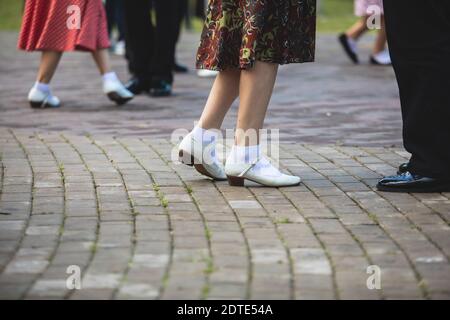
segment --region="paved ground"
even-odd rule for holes
[[[139,97],[125,107],[114,107],[100,92],[100,80],[93,63],[87,54],[69,54],[63,59],[54,81],[53,90],[66,104],[61,110],[32,111],[27,108],[26,95],[34,79],[39,59],[37,54],[18,53],[15,49],[15,34],[1,33],[0,38],[0,94],[1,126],[59,131],[67,130],[78,133],[167,137],[174,129],[183,128],[190,129],[202,111],[212,80],[196,78],[195,73],[177,76],[175,84],[175,94],[172,98],[158,99]],[[282,67],[266,123],[269,128],[281,128],[284,141],[323,143],[343,143],[355,145],[401,145],[401,127],[398,97],[393,71],[389,68],[375,68],[368,65],[356,66],[351,65],[338,46],[334,35],[319,37],[317,63]],[[199,35],[187,33],[179,47],[179,60],[188,65],[193,65]],[[123,59],[116,57],[113,62],[123,80],[128,79]],[[235,122],[235,107],[226,120],[225,127],[233,129]],[[363,43],[364,56],[368,56],[368,40]]]
[[[176,96],[165,100],[141,97],[125,108],[111,107],[103,97],[97,97],[99,82],[85,56],[74,54],[65,58],[54,87],[66,104],[62,110],[34,111],[28,108],[24,97],[33,76],[36,57],[14,52],[14,34],[0,34],[0,94],[0,298],[14,299],[51,298],[142,298],[149,299],[194,298],[335,299],[450,298],[450,194],[390,194],[374,191],[374,184],[381,175],[393,173],[397,165],[409,157],[400,147],[400,117],[393,73],[389,68],[351,67],[340,54],[332,36],[320,36],[319,41],[319,64],[282,69],[268,122],[269,127],[278,128],[283,124],[280,162],[284,169],[303,177],[304,183],[299,187],[272,189],[250,185],[245,188],[231,187],[225,182],[211,182],[190,169],[171,161],[172,146],[167,138],[174,128],[189,128],[201,109],[211,80],[198,79],[192,74],[177,77]],[[68,290],[66,286],[68,265],[81,267],[82,290]],[[367,267],[372,265],[381,268],[381,290],[367,289]],[[187,62],[193,57],[196,35],[186,35],[181,45],[180,60]],[[124,61],[114,58],[114,63],[125,77]],[[231,116],[225,126],[231,128],[233,124]]]

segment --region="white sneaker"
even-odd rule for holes
[[[125,87],[119,80],[113,80],[109,79],[103,81],[103,92],[107,95],[110,100],[114,101],[117,105],[122,105],[134,98],[134,95],[128,90]]]
[[[187,134],[179,145],[179,160],[184,164],[194,167],[198,172],[215,180],[226,180],[227,178],[225,174],[224,168],[222,164],[216,159],[211,157],[211,148],[215,148],[215,143],[211,143],[204,149],[202,141],[197,141],[191,133]]]
[[[219,72],[217,71],[210,70],[204,69],[199,69],[197,72],[198,77],[207,78],[212,77],[216,77]]]
[[[266,157],[262,157],[252,163],[231,163],[227,162],[225,166],[225,170],[229,184],[232,186],[244,186],[245,179],[270,187],[297,186],[301,181],[300,177],[284,174],[274,167]]]
[[[388,66],[392,64],[390,54],[387,48],[385,50],[370,57],[370,62],[375,65],[377,65]]]
[[[54,96],[49,92],[44,92],[34,87],[30,90],[30,91],[28,95],[28,100],[32,108],[57,108],[61,106],[61,103],[58,97]]]

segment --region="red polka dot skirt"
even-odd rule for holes
[[[23,50],[32,51],[38,50],[69,51],[77,50],[86,51],[94,51],[99,49],[108,48],[110,44],[108,36],[106,15],[103,5],[102,0],[26,0],[24,13],[21,30],[18,43],[18,48]]]

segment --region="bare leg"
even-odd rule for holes
[[[385,28],[384,18],[382,15],[381,20],[381,28],[378,32],[377,36],[373,50],[373,54],[376,54],[381,52],[385,50],[387,41],[386,33]]]
[[[239,80],[241,72],[239,69],[231,69],[222,71],[217,75],[198,124],[201,127],[205,129],[220,129],[221,126],[226,114],[239,93]]]
[[[360,19],[357,22],[347,30],[345,34],[350,38],[354,40],[357,40],[368,30],[366,22],[368,18],[364,17]]]
[[[109,56],[107,49],[99,49],[99,50],[92,52],[92,55],[101,75],[102,75],[111,71]]]
[[[278,64],[269,63],[257,61],[254,67],[249,70],[243,70],[241,73],[239,94],[240,96],[240,101],[235,142],[239,146],[253,145],[259,143],[259,129],[262,128],[267,109],[272,93],[278,69]],[[254,129],[258,140],[248,142],[245,132],[250,129]]]
[[[60,60],[62,56],[62,52],[52,51],[43,51],[41,56],[41,60],[38,73],[37,80],[39,82],[49,84],[56,70]]]

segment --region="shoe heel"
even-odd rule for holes
[[[227,179],[230,186],[244,186],[244,184],[245,178],[241,177],[229,176],[227,176]]]
[[[133,99],[131,98],[127,98],[123,97],[117,92],[109,92],[108,94],[107,92],[107,97],[112,101],[116,103],[116,104],[120,106],[125,104],[129,101]]]
[[[179,153],[179,161],[184,164],[190,166],[194,166],[195,161],[193,156],[183,152],[183,150],[180,150]]]
[[[43,107],[43,102],[37,102],[29,101],[31,108],[38,109],[44,108]]]

